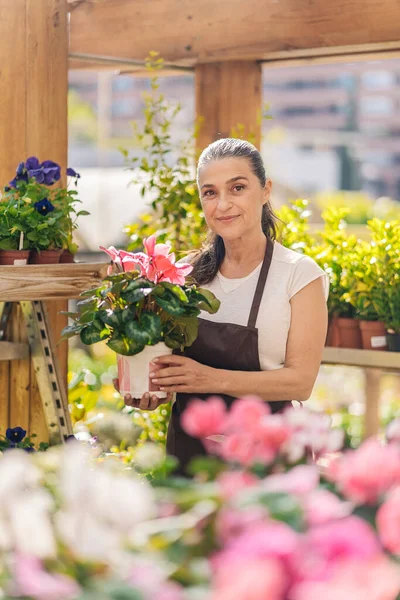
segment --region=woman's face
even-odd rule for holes
[[[234,240],[250,235],[259,233],[261,229],[261,222],[262,208],[269,198],[271,186],[270,180],[263,189],[257,176],[252,172],[249,159],[244,158],[227,158],[213,161],[203,166],[199,172],[199,187],[202,206],[206,221],[210,229],[225,240]]]

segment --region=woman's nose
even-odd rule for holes
[[[232,203],[228,193],[220,193],[219,197],[218,198],[218,209],[221,211],[225,211],[229,209]]]

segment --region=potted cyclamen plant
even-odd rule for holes
[[[186,263],[175,263],[175,257],[168,244],[156,244],[155,235],[144,240],[144,252],[131,253],[111,247],[107,249],[101,247],[111,258],[118,272],[113,275],[114,267],[109,267],[109,272],[99,287],[83,292],[84,300],[77,303],[78,312],[67,313],[74,322],[63,330],[63,340],[78,334],[83,343],[88,345],[103,341],[117,353],[120,393],[140,397],[149,390],[160,398],[167,396],[150,385],[149,376],[151,361],[157,356],[171,354],[173,350],[182,350],[193,343],[198,334],[198,316],[202,310],[212,314],[218,310],[220,303],[210,291],[197,287],[193,281],[186,279],[193,267]]]
[[[37,157],[31,157],[18,165],[14,179],[4,189],[4,195],[0,204],[1,223],[0,228],[0,264],[14,264],[14,258],[26,258],[26,256],[15,256],[23,251],[30,256],[30,263],[54,263],[60,261],[60,256],[64,250],[76,250],[72,243],[72,232],[76,225],[76,217],[89,213],[85,211],[76,212],[74,205],[80,201],[76,198],[77,192],[66,187],[54,185],[61,179],[61,168],[57,163],[47,160],[40,163]],[[76,185],[79,175],[73,169],[67,168],[66,175],[74,179]],[[13,256],[7,256],[12,250]]]

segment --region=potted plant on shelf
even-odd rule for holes
[[[345,278],[349,289],[345,297],[355,309],[356,315],[359,320],[362,339],[362,345],[364,349],[387,350],[386,328],[384,320],[389,313],[386,268],[388,261],[388,243],[385,233],[388,223],[374,218],[367,226],[371,234],[371,241],[359,240],[357,245],[353,252],[353,259],[349,264]]]
[[[369,223],[377,261],[382,266],[380,267],[382,292],[385,298],[385,302],[381,302],[377,304],[378,315],[380,319],[385,325],[388,350],[391,351],[400,352],[400,221],[385,221],[374,219]]]
[[[362,346],[360,330],[354,307],[350,302],[347,295],[352,284],[346,276],[348,269],[354,259],[354,250],[358,243],[356,236],[347,234],[347,225],[345,219],[349,211],[347,208],[341,208],[329,207],[322,215],[324,222],[324,228],[321,232],[322,244],[318,251],[318,255],[314,257],[323,269],[328,273],[330,280],[330,288],[328,300],[329,327],[326,345],[345,348],[361,348]]]
[[[85,299],[78,303],[78,312],[68,314],[74,322],[63,330],[63,340],[78,334],[84,344],[92,344],[105,340],[108,346],[117,353],[121,395],[129,393],[137,398],[150,391],[160,397],[165,397],[164,393],[152,388],[149,382],[149,368],[153,358],[190,346],[198,335],[198,316],[202,310],[213,314],[219,309],[219,302],[210,291],[197,287],[194,282],[186,279],[192,269],[191,264],[177,263],[167,244],[156,244],[155,235],[144,240],[145,252],[134,253],[117,250],[112,246],[108,249],[102,248],[112,259],[119,272],[107,275],[99,287],[82,293]]]
[[[59,262],[63,249],[72,248],[72,232],[76,225],[76,217],[88,213],[84,211],[76,212],[74,204],[80,202],[76,197],[77,192],[64,187],[59,187],[55,185],[61,179],[61,170],[58,164],[49,160],[41,162],[35,157],[30,157],[18,166],[15,178],[6,186],[0,209],[7,219],[6,225],[2,224],[0,231],[0,246],[3,250],[10,249],[15,250],[19,249],[30,250],[30,263],[52,263]],[[73,177],[77,181],[79,175],[71,169],[67,169],[66,174]]]

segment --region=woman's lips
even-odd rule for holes
[[[217,218],[218,221],[225,223],[229,223],[231,222],[240,216],[241,215],[231,215],[233,216],[229,216]]]

